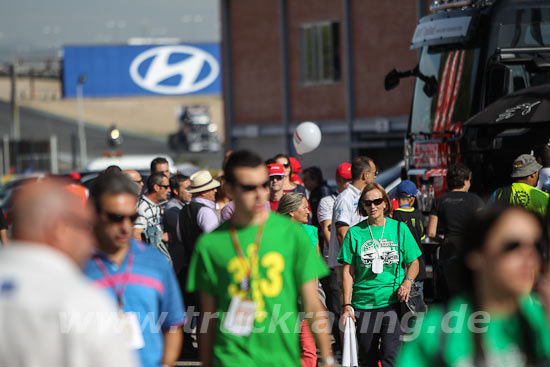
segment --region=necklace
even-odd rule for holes
[[[377,242],[374,237],[371,228],[370,223],[367,222],[368,224],[369,231],[374,244],[380,244],[380,240],[383,238],[385,229],[386,219],[385,217],[384,220],[384,221],[382,234]]]

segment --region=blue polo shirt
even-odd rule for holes
[[[121,296],[122,307],[125,312],[132,312],[136,313],[142,330],[145,346],[138,351],[142,366],[160,366],[163,353],[163,335],[162,331],[174,326],[179,326],[185,324],[185,311],[179,287],[172,267],[162,253],[138,241],[131,240],[129,251],[120,267],[110,261],[104,253],[98,250],[84,268],[85,274],[92,279],[94,284],[105,290],[117,301],[117,291]]]

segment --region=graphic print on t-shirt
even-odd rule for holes
[[[382,239],[379,241],[370,239],[365,242],[361,247],[361,256],[362,266],[368,268],[372,268],[372,261],[377,258],[379,258],[383,261],[385,266],[391,266],[399,262],[399,256],[397,250],[397,244],[391,241],[387,241],[386,239]]]

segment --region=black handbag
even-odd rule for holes
[[[419,313],[426,312],[428,308],[424,300],[421,289],[414,283],[411,287],[408,301],[402,303],[402,313],[412,312],[412,314],[416,316]],[[401,266],[400,237],[400,226],[401,222],[398,222],[397,230],[398,242],[398,254],[399,260],[398,265],[396,271],[396,279],[398,278],[399,270]]]

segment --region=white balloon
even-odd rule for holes
[[[312,151],[316,149],[319,145],[321,141],[321,132],[317,124],[308,121],[300,124],[296,127],[293,138],[293,143],[297,153],[301,155]]]

